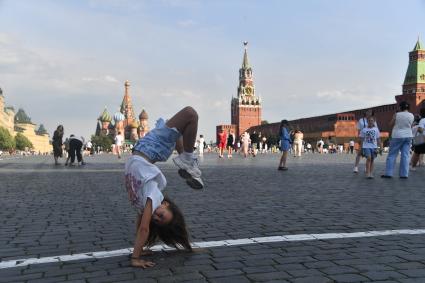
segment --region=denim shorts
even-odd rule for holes
[[[166,127],[164,119],[159,119],[156,124],[156,127],[150,131],[142,138],[138,140],[134,146],[133,150],[141,152],[153,162],[158,161],[166,161],[170,157],[172,153],[175,148],[176,142],[181,135],[177,129]]]
[[[373,159],[375,159],[377,156],[376,149],[374,148],[362,148],[362,155],[367,158],[370,157]]]

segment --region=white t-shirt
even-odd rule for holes
[[[202,148],[203,150],[204,146],[204,138],[200,138],[199,141],[199,145],[200,143],[199,148],[201,149]]]
[[[115,138],[115,143],[117,146],[121,146],[123,141],[123,136],[121,135],[117,135]]]
[[[360,137],[363,138],[362,147],[363,148],[369,148],[373,149],[378,147],[377,142],[378,138],[380,137],[380,133],[378,128],[377,127],[374,127],[370,128],[363,128],[360,133]]]
[[[412,125],[414,120],[414,116],[412,113],[403,111],[404,112],[400,112],[396,113],[395,125],[394,126],[392,130],[392,138],[406,138],[413,137],[412,130]]]
[[[128,160],[125,166],[125,181],[126,189],[128,193],[130,201],[139,213],[142,213],[148,198],[150,198],[152,202],[152,213],[160,206],[164,198],[162,192],[166,185],[166,181],[165,177],[157,166],[149,162],[141,156],[136,155],[132,155]]]
[[[352,139],[349,143],[349,146],[355,146],[355,143]]]

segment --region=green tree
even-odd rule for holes
[[[108,136],[104,134],[102,134],[98,136],[92,135],[91,140],[92,143],[95,149],[98,146],[103,147],[101,148],[105,151],[110,151],[113,143],[113,140],[111,136]]]
[[[15,140],[6,128],[0,127],[0,149],[3,150],[10,150],[15,148]]]
[[[20,150],[24,150],[33,148],[33,144],[31,143],[29,139],[22,134],[21,133],[17,133],[17,134],[15,137],[16,149]]]

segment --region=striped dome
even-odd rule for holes
[[[118,112],[114,114],[114,118],[113,116],[115,122],[123,121],[125,118],[124,114],[120,113],[122,112]]]
[[[108,112],[106,108],[105,108],[102,114],[100,115],[99,120],[102,122],[110,122],[112,121],[112,117],[111,116]]]

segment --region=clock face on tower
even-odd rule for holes
[[[247,87],[245,88],[245,92],[247,95],[251,95],[252,93],[252,88],[251,87]]]

